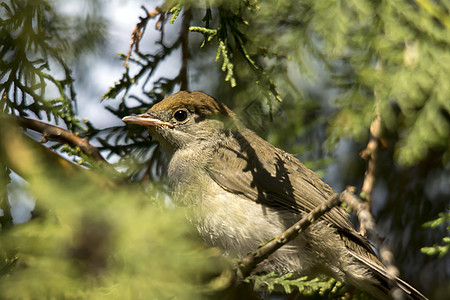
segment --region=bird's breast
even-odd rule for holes
[[[197,179],[199,184],[196,188],[192,184],[189,186],[178,186],[175,195],[175,201],[184,205],[192,206],[194,211],[194,217],[193,221],[203,239],[211,246],[218,247],[222,249],[226,253],[234,257],[245,255],[248,251],[255,250],[259,244],[263,243],[282,233],[286,228],[286,219],[292,219],[292,224],[298,217],[291,213],[279,211],[272,208],[261,205],[242,196],[225,190],[212,180]]]
[[[169,166],[169,175],[173,190],[173,199],[178,205],[190,207],[193,211],[192,221],[203,239],[209,246],[220,248],[225,254],[231,257],[243,257],[250,251],[254,251],[260,245],[283,233],[287,228],[298,220],[300,216],[289,211],[264,205],[251,200],[241,194],[226,190],[213,180],[205,168],[208,162],[198,161],[198,149],[188,149],[173,156]],[[266,271],[276,271],[281,273],[294,272],[303,268],[307,269],[310,263],[312,255],[308,249],[299,252],[299,245],[308,245],[308,237],[297,238],[296,244],[286,245],[277,251],[267,263],[260,266]]]

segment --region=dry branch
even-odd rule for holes
[[[98,148],[90,144],[87,139],[83,139],[73,134],[68,131],[56,126],[45,123],[40,121],[17,116],[16,119],[17,123],[24,127],[41,133],[42,137],[41,142],[43,143],[47,142],[48,139],[68,144],[72,147],[79,147],[82,152],[87,155],[100,162],[106,162],[106,161],[99,152]]]
[[[355,187],[347,187],[342,199],[352,210],[356,212],[361,227],[364,226],[367,237],[375,246],[378,250],[380,259],[387,269],[387,273],[391,280],[395,281],[395,278],[399,276],[400,273],[398,268],[394,264],[394,256],[391,250],[384,242],[384,238],[381,237],[377,230],[374,218],[369,209],[368,203],[363,201],[357,196],[355,194]],[[402,294],[395,291],[400,289],[394,285],[392,293],[394,299],[398,299]]]
[[[139,17],[140,20],[136,25],[131,35],[131,40],[128,53],[124,64],[125,68],[128,64],[128,62],[132,52],[134,46],[136,52],[139,52],[139,46],[140,40],[141,40],[147,26],[148,21],[161,13],[161,9],[157,6],[154,11],[150,13],[142,4],[141,8],[145,11],[146,15],[145,17]],[[159,20],[156,26],[158,27],[160,22]]]
[[[376,178],[375,176],[377,159],[378,157],[378,150],[381,132],[381,119],[379,114],[377,114],[370,127],[370,134],[371,136],[366,148],[362,151],[361,151],[360,155],[363,159],[367,160],[367,167],[364,178],[362,189],[362,198],[366,200],[369,212],[372,202],[372,193]],[[365,228],[361,226],[361,234],[365,235]]]
[[[239,261],[237,265],[237,274],[238,278],[246,278],[257,265],[281,247],[297,237],[299,233],[305,230],[314,222],[324,214],[341,203],[341,198],[340,194],[334,194],[325,202],[314,209],[289,228],[279,236],[264,245],[255,251],[250,253]]]
[[[370,128],[370,134],[371,136],[366,148],[360,154],[362,158],[368,161],[367,167],[362,188],[362,196],[365,200],[365,202],[360,201],[356,196],[350,197],[347,202],[357,214],[360,224],[360,233],[367,236],[378,248],[381,260],[388,270],[390,275],[397,276],[399,275],[399,270],[394,264],[392,251],[383,243],[383,239],[377,233],[375,222],[371,212],[372,197],[374,185],[376,179],[375,175],[378,156],[378,152],[381,138],[381,132],[382,128],[380,115],[377,113],[375,118],[372,122]]]
[[[358,218],[361,227],[365,227],[365,236],[376,245],[377,249],[381,245],[381,240],[376,229],[375,221],[369,209],[367,202],[364,202],[355,194],[356,190],[354,187],[347,187],[343,194],[343,201],[348,205],[351,210],[355,212]]]

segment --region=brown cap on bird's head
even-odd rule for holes
[[[146,113],[134,116],[127,116],[122,119],[125,122],[133,124],[155,127],[165,126],[172,128],[177,125],[168,121],[173,116],[165,116],[161,115],[161,112],[175,112],[179,109],[186,109],[191,113],[203,118],[218,119],[224,120],[225,119],[233,120],[233,123],[236,123],[236,116],[227,106],[213,98],[201,92],[191,91],[181,91],[169,96],[149,109]]]
[[[168,108],[174,109],[183,107],[187,109],[191,112],[200,115],[217,115],[228,116],[234,118],[235,116],[233,112],[225,105],[214,98],[204,93],[195,91],[181,91],[167,97],[160,102],[154,105],[149,111],[167,110]]]

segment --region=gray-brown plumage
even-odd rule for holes
[[[145,115],[124,117],[125,122],[148,126],[151,134],[158,141],[169,156],[168,177],[174,192],[174,199],[178,204],[192,206],[195,213],[193,221],[202,237],[209,245],[221,248],[225,254],[234,257],[242,257],[259,245],[280,234],[304,215],[325,201],[332,193],[332,189],[313,172],[300,163],[295,157],[273,146],[242,125],[231,110],[220,102],[200,92],[179,92],[154,105]],[[256,268],[255,272],[267,272],[274,271],[280,274],[291,272],[303,275],[327,274],[371,293],[381,299],[387,299],[390,288],[386,269],[377,258],[368,241],[357,232],[349,221],[347,213],[338,207],[333,209],[287,245],[278,250]],[[427,299],[399,278],[395,282],[411,299]]]

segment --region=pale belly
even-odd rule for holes
[[[210,246],[219,248],[228,256],[234,258],[244,257],[250,251],[256,250],[260,244],[265,243],[284,232],[290,226],[300,219],[300,215],[264,206],[235,194],[229,193],[221,189],[212,189],[220,192],[213,195],[203,192],[201,204],[195,205],[195,216],[193,221],[204,241]],[[314,257],[316,252],[311,250],[312,245],[308,241],[309,231],[299,236],[293,241],[279,249],[260,265],[256,271],[284,273],[292,272],[297,273],[307,273],[317,261]]]

